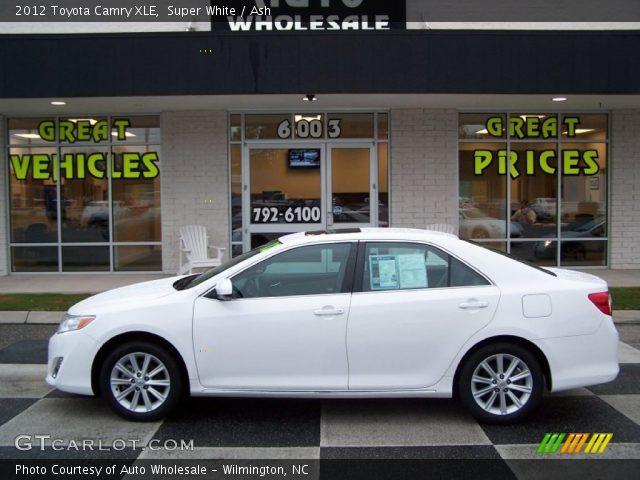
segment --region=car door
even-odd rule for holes
[[[197,299],[194,306],[194,347],[200,381],[206,388],[297,391],[308,390],[347,390],[348,373],[345,339],[347,319],[349,312],[357,243],[344,242],[300,246],[277,254],[231,277],[234,292],[232,300],[224,301],[203,296]]]
[[[499,290],[477,271],[442,250],[428,244],[391,242],[361,243],[356,272],[356,284],[352,300],[347,333],[349,368],[349,389],[355,390],[412,389],[430,387],[441,378],[462,346],[471,336],[490,322],[495,312],[500,295]]]

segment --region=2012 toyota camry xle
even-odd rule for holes
[[[612,381],[618,374],[617,352],[618,336],[612,320],[607,283],[593,275],[556,268],[538,268],[447,234],[422,230],[365,228],[341,231],[299,233],[285,236],[203,273],[146,282],[98,294],[71,307],[49,342],[47,383],[62,391],[104,397],[118,414],[133,420],[152,421],[166,416],[185,395],[330,398],[397,397],[456,397],[482,422],[507,423],[522,420],[540,404],[544,390],[560,391]]]

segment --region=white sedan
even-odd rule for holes
[[[478,420],[503,424],[523,419],[540,403],[544,389],[558,391],[608,382],[618,375],[617,351],[618,335],[613,323],[607,284],[598,277],[570,270],[537,268],[444,233],[403,229],[353,229],[334,232],[313,232],[288,235],[204,273],[137,284],[96,295],[73,306],[50,341],[47,383],[61,390],[79,394],[104,396],[118,414],[133,420],[151,421],[168,415],[184,395],[329,398],[398,397],[458,397]]]

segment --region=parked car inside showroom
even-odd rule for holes
[[[423,230],[358,228],[345,231],[293,233],[241,255],[205,273],[146,282],[102,293],[72,306],[50,340],[47,382],[61,391],[105,397],[115,412],[130,420],[153,421],[168,415],[184,395],[203,396],[343,398],[384,397],[457,397],[482,422],[509,423],[524,419],[540,404],[544,390],[559,391],[612,381],[618,373],[617,353],[618,335],[612,322],[610,298],[606,282],[592,275],[557,268],[541,269],[447,234]]]

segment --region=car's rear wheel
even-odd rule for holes
[[[520,421],[532,413],[541,402],[544,385],[543,373],[538,361],[526,348],[515,344],[499,343],[485,346],[472,354],[463,365],[457,386],[459,398],[475,418],[485,423],[505,424]]]
[[[114,411],[125,418],[138,421],[154,421],[165,417],[179,402],[183,388],[183,380],[179,366],[172,354],[156,344],[147,342],[131,342],[115,348],[106,358],[102,366],[100,378],[101,391]]]

